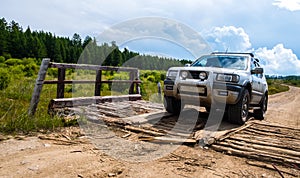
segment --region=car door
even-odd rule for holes
[[[263,74],[251,74],[252,80],[252,99],[251,103],[253,104],[256,104],[260,102],[263,95],[263,82],[262,78]],[[256,67],[260,67],[258,63],[255,59],[252,59],[251,62],[251,70],[255,69]]]

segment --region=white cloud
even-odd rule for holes
[[[300,0],[276,0],[272,3],[274,6],[278,6],[280,8],[286,9],[290,11],[295,11],[300,10]]]
[[[266,74],[273,75],[300,75],[300,61],[291,49],[285,48],[283,44],[279,44],[275,45],[272,49],[267,49],[266,47],[262,47],[257,49],[251,49],[252,47],[248,34],[244,30],[243,28],[239,28],[232,26],[226,26],[222,27],[214,27],[212,30],[203,32],[202,34],[204,38],[208,41],[214,51],[225,51],[228,47],[228,51],[235,52],[253,52],[257,57],[261,59],[261,63],[265,69]]]
[[[205,31],[202,33],[204,37],[209,43],[214,51],[226,51],[226,50],[230,51],[239,52],[243,52],[248,50],[252,47],[251,46],[250,40],[248,35],[244,30],[244,29],[240,27],[228,26],[225,26],[221,27],[215,27],[211,30],[209,31]]]
[[[273,75],[273,74],[278,75],[300,75],[300,61],[290,48],[289,49],[285,48],[283,44],[278,44],[271,49],[267,49],[266,47],[255,50],[255,55],[259,57],[261,59],[265,69],[266,73],[266,74]]]

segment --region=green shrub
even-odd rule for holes
[[[0,63],[4,63],[5,61],[5,57],[1,56],[0,57]]]
[[[48,68],[47,73],[49,76],[56,78],[58,77],[58,69],[56,68]]]
[[[7,53],[3,53],[3,57],[6,59],[8,59],[12,58],[11,54]]]
[[[152,75],[151,75],[147,77],[147,81],[154,82],[156,81],[155,77]]]
[[[6,60],[5,63],[6,65],[13,66],[23,64],[23,61],[20,59],[11,58],[11,59]]]
[[[37,64],[36,59],[34,58],[23,58],[22,61],[23,66],[24,65],[33,64]]]
[[[30,77],[35,75],[36,73],[37,75],[38,70],[38,66],[34,63],[30,63],[26,65],[25,65],[24,69],[25,75],[26,77]]]
[[[19,78],[24,76],[24,71],[23,73],[25,66],[23,65],[16,65],[18,66],[13,66],[9,67],[11,73],[13,74],[13,78]]]
[[[8,86],[10,82],[10,76],[8,70],[3,68],[0,68],[0,90],[2,90],[8,87]]]

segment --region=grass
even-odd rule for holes
[[[284,92],[289,90],[289,87],[286,85],[284,85],[284,81],[276,79],[268,79],[267,81],[268,83],[269,95],[272,95],[277,93]]]
[[[52,98],[54,97],[55,90],[53,90],[55,86],[44,86],[38,109],[34,117],[28,115],[28,110],[35,79],[31,78],[21,78],[19,79],[14,79],[10,84],[5,90],[0,91],[0,98],[1,102],[0,107],[0,129],[2,133],[21,133],[25,134],[33,131],[48,130],[53,130],[59,127],[65,126],[61,118],[55,117],[51,117],[47,112],[47,107],[51,97]]]

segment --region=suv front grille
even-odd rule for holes
[[[199,76],[200,72],[203,72],[205,71],[188,71],[189,73],[188,77],[186,78],[191,79],[200,79]],[[206,73],[208,77],[208,73],[206,71],[205,74]]]

